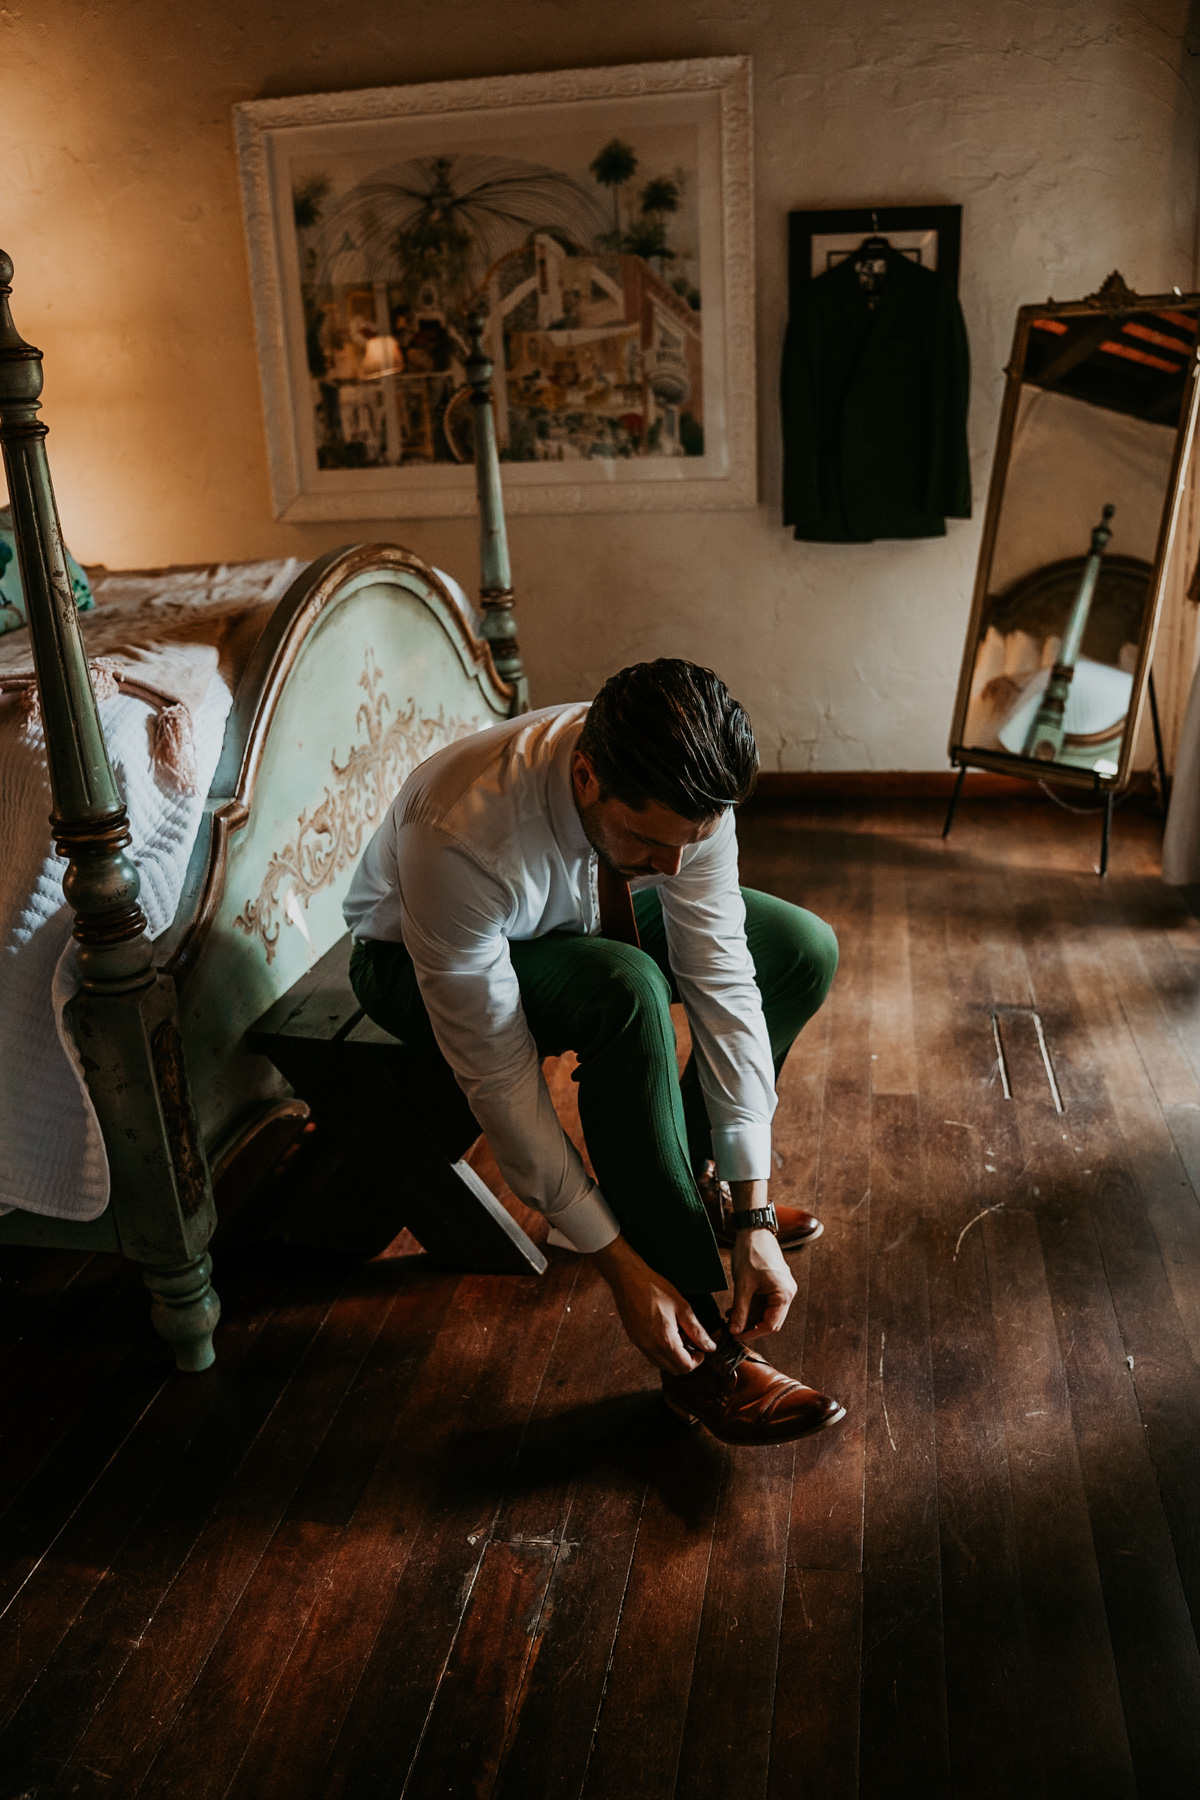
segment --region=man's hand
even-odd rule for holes
[[[735,1236],[732,1263],[734,1282],[734,1302],[729,1318],[729,1328],[734,1337],[744,1342],[778,1331],[784,1322],[797,1288],[775,1236],[766,1228],[738,1232]],[[735,1220],[738,1210],[767,1205],[767,1185],[765,1181],[732,1184]]]
[[[704,1353],[716,1347],[682,1295],[672,1285],[654,1272],[620,1235],[610,1245],[588,1257],[612,1290],[620,1319],[631,1342],[657,1366],[671,1373],[686,1373],[698,1367]]]

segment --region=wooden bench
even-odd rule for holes
[[[433,1261],[448,1267],[494,1273],[542,1273],[547,1260],[463,1158],[478,1132],[463,1099],[456,1108],[429,1082],[427,1061],[374,1023],[361,1008],[349,981],[350,938],[346,935],[247,1032],[248,1048],[269,1058],[310,1108],[324,1140],[342,1156],[338,1176],[321,1195],[322,1218],[307,1217],[289,1237],[376,1254],[406,1226]]]

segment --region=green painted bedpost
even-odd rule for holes
[[[213,1362],[212,1334],[220,1313],[206,1248],[215,1222],[210,1180],[189,1096],[174,983],[155,971],[125,810],[108,756],[71,589],[44,442],[48,428],[37,419],[42,382],[41,352],[22,341],[8,311],[13,262],[0,251],[0,433],[47,748],[53,809],[50,821],[56,848],[67,861],[63,890],[74,912],[82,988],[66,1009],[108,1151],[114,1223],[123,1252],[142,1266],[155,1327],[172,1346],[180,1369],[201,1370]]]
[[[483,347],[484,318],[473,313],[468,321],[472,349],[465,365],[474,413],[474,451],[480,526],[482,633],[489,644],[498,674],[516,690],[510,712],[515,715],[529,710],[528,683],[521,658],[514,615],[515,598],[512,585],[491,391],[492,362]]]

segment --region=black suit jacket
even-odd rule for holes
[[[970,517],[970,482],[966,427],[970,355],[961,310],[949,281],[889,250],[887,274],[873,312],[850,258],[793,292],[783,366],[784,519],[799,540],[860,541],[945,535],[945,517]]]

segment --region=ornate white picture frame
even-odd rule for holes
[[[496,368],[494,387],[506,504],[513,514],[750,507],[756,503],[752,153],[750,59],[734,56],[245,102],[235,116],[275,516],[299,520],[462,515],[475,509],[469,409],[465,402],[466,317],[479,311]]]

